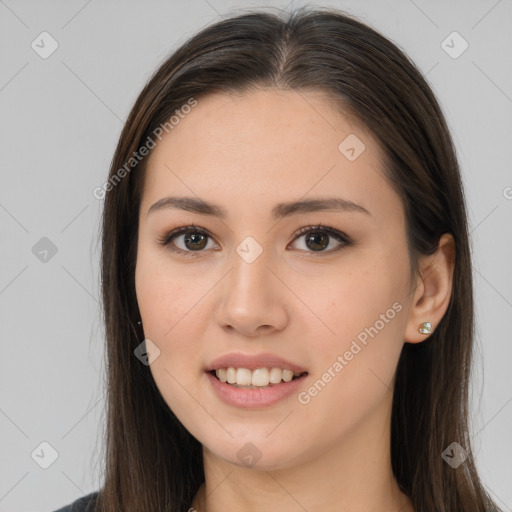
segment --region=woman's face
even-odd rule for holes
[[[395,369],[403,343],[411,300],[404,213],[400,199],[382,176],[380,148],[368,132],[344,116],[319,93],[265,90],[240,95],[211,95],[200,99],[151,152],[141,204],[136,271],[136,292],[145,335],[159,350],[149,368],[162,397],[189,432],[217,457],[238,465],[257,463],[259,468],[276,469],[307,461],[347,443],[359,432],[367,432],[389,413]],[[241,389],[215,378],[206,370],[231,367],[242,369],[226,373],[240,379],[288,378],[289,373],[271,369],[307,371],[300,379],[271,385],[265,389]],[[154,204],[170,196],[189,199],[189,203],[171,203],[147,213]],[[166,246],[158,243],[174,229],[194,225],[185,233],[178,233]],[[326,199],[339,200],[338,208],[319,208]],[[331,227],[308,232],[298,233],[301,228],[309,229],[319,224]],[[215,205],[214,209],[194,207],[197,201]],[[359,206],[342,208],[341,199]],[[304,200],[306,206],[286,206]],[[233,360],[214,361],[225,356]]]

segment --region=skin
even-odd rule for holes
[[[452,236],[443,234],[436,254],[420,259],[421,273],[410,283],[404,212],[400,199],[382,175],[382,154],[375,138],[353,119],[343,115],[321,92],[265,89],[239,95],[215,94],[199,99],[196,107],[156,145],[150,156],[141,204],[136,272],[136,292],[145,334],[161,351],[149,367],[161,395],[182,423],[203,445],[205,481],[191,505],[201,512],[239,511],[412,512],[411,501],[398,489],[390,464],[390,418],[395,371],[403,343],[428,342],[428,336],[418,333],[420,323],[429,320],[435,328],[448,308],[452,285],[454,245]],[[307,404],[299,403],[296,393],[267,408],[243,409],[224,404],[206,379],[203,368],[219,355],[237,351],[252,355],[268,351],[305,367],[309,373],[300,390],[308,390],[366,328],[372,326],[397,302],[403,307]],[[271,209],[279,202],[334,196],[346,198],[366,208],[372,214],[332,211],[301,213],[276,221],[271,216]],[[156,243],[174,228],[192,224],[211,234],[199,257],[191,257]],[[226,220],[172,208],[147,214],[150,205],[167,195],[198,197],[221,206],[229,212]],[[293,237],[300,227],[324,223],[349,236],[356,244],[346,247],[332,237],[317,252],[304,235]],[[264,252],[250,265],[235,250],[246,236],[253,236]],[[365,150],[352,162],[337,147],[351,133],[365,143]],[[255,466],[244,466],[236,453],[249,441],[262,453]],[[174,240],[176,248],[191,252],[198,247],[179,235]]]

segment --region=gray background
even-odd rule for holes
[[[1,434],[0,511],[50,511],[100,487],[100,454],[104,404],[103,359],[104,340],[100,316],[98,232],[102,201],[94,198],[91,191],[103,184],[124,119],[147,78],[172,50],[190,35],[235,8],[259,7],[263,3],[219,0],[155,1],[32,1],[0,0],[0,135],[1,145],[0,232],[2,263],[0,267],[0,332],[3,356],[0,360],[0,430]],[[478,341],[472,395],[473,442],[482,478],[504,511],[512,511],[512,441],[512,395],[510,318],[512,310],[511,242],[512,198],[511,145],[512,125],[512,4],[511,0],[451,1],[402,0],[372,1],[341,0],[329,3],[309,2],[343,8],[384,33],[407,52],[427,76],[442,105],[454,137],[465,184],[474,253]],[[455,30],[470,44],[467,50],[455,59],[446,53],[441,42]],[[45,60],[30,45],[44,30],[50,33],[60,46]],[[51,452],[39,444],[46,440],[59,455],[47,470],[35,463]],[[56,255],[37,253],[48,244],[47,237],[57,249]],[[453,43],[455,51],[461,48],[460,41]],[[274,2],[281,9],[287,2]]]

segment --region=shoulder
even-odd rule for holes
[[[76,500],[70,504],[63,507],[54,512],[93,512],[97,497],[99,493],[97,492],[93,492]]]

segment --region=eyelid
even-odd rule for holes
[[[331,226],[320,223],[316,224],[312,224],[308,223],[307,225],[300,228],[295,232],[290,243],[294,242],[303,235],[312,232],[317,232],[326,233],[331,237],[336,239],[340,244],[339,246],[333,249],[322,251],[304,251],[308,256],[325,255],[333,254],[344,247],[354,246],[355,244],[351,238],[343,232]]]
[[[191,232],[208,236],[210,239],[214,240],[213,236],[205,229],[191,224],[184,226],[178,227],[168,232],[162,237],[157,237],[157,243],[162,246],[166,247],[171,245],[172,239],[187,233]],[[185,251],[179,248],[175,247],[170,249],[171,250],[176,253],[194,257],[195,256],[199,256],[206,251]]]
[[[326,233],[331,237],[336,239],[341,245],[334,249],[323,251],[301,251],[306,253],[310,256],[319,256],[333,253],[344,247],[355,245],[354,241],[347,235],[343,232],[331,226],[320,223],[316,224],[312,224],[308,224],[298,229],[293,235],[288,245],[307,233],[314,232],[322,232]],[[191,224],[173,229],[162,236],[157,238],[157,243],[165,247],[170,246],[173,239],[183,234],[190,232],[207,236],[218,245],[214,238],[207,229]],[[175,247],[170,249],[174,252],[179,254],[183,254],[187,256],[200,256],[207,251],[203,250],[199,251],[185,251],[182,249]]]

